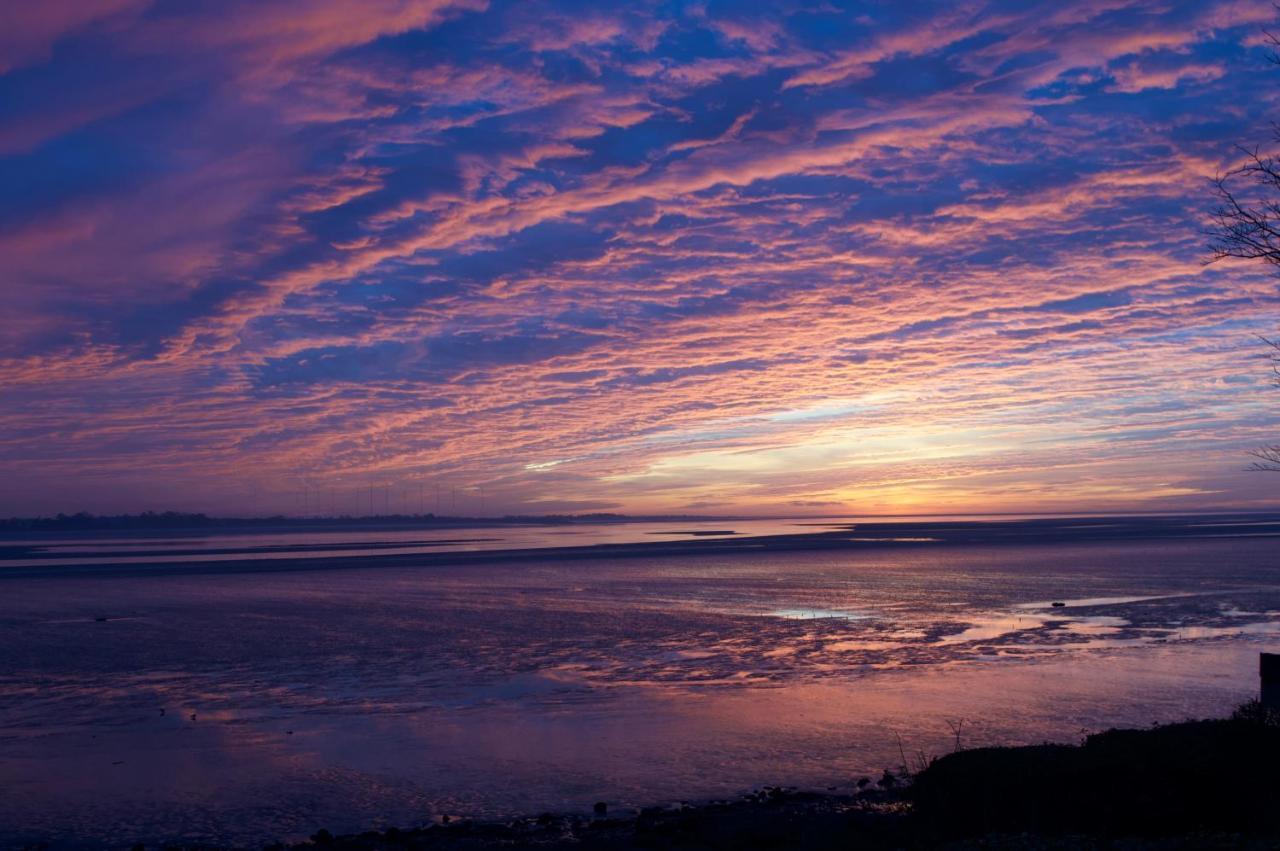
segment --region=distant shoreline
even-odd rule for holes
[[[722,523],[772,521],[821,526],[869,523],[983,522],[1003,519],[1052,520],[1121,520],[1144,519],[1280,517],[1280,508],[1248,510],[1088,512],[941,512],[905,514],[753,515],[671,514],[637,515],[606,513],[480,516],[426,513],[359,515],[224,517],[194,512],[163,511],[116,515],[97,515],[85,512],[47,516],[0,518],[0,538],[37,532],[103,532],[196,534],[200,533],[249,531],[272,532],[331,530],[384,530],[661,523]]]
[[[127,532],[194,532],[247,530],[266,531],[313,531],[319,529],[346,530],[350,529],[465,528],[500,526],[541,526],[659,522],[720,522],[747,519],[736,517],[682,514],[642,516],[601,513],[584,514],[510,515],[494,517],[437,515],[433,513],[354,516],[347,515],[304,517],[277,515],[258,517],[217,517],[199,513],[171,512],[150,512],[122,515],[95,515],[82,512],[71,515],[61,514],[51,517],[22,517],[0,518],[0,535],[36,532],[122,531]]]

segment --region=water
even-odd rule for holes
[[[885,534],[886,526],[906,524],[908,530],[929,527],[916,518],[879,517],[867,518],[754,519],[504,524],[489,526],[434,526],[387,528],[348,527],[237,529],[138,532],[132,531],[0,535],[0,571],[12,574],[19,568],[92,567],[103,565],[142,565],[235,563],[244,559],[279,561],[321,558],[349,558],[579,547],[805,534],[843,529],[855,531],[848,540],[933,541],[929,535]],[[1233,536],[1249,535],[1254,528],[1267,535],[1280,533],[1280,517],[1231,517],[1226,525]],[[978,523],[987,530],[1002,525],[982,515],[953,515],[931,518],[930,524]],[[1223,521],[1206,518],[1199,523],[1207,535]],[[855,532],[863,528],[874,530],[872,536],[864,539]],[[1112,526],[1089,520],[1089,528],[1098,529]],[[1054,522],[1069,522],[1071,515],[1053,517]],[[1020,521],[1048,516],[1025,516]]]
[[[37,537],[24,535],[2,540],[7,552],[0,548],[0,569],[35,567],[235,562],[251,555],[255,559],[287,561],[305,558],[379,556],[589,546],[607,544],[630,544],[661,541],[685,541],[730,535],[744,537],[803,533],[831,525],[820,521],[755,519],[730,521],[610,522],[551,525],[520,525],[369,529],[301,529],[199,532],[182,534],[159,532],[150,534],[89,532],[73,535]]]
[[[338,569],[278,573],[36,576],[0,580],[0,846],[42,838],[70,846],[184,840],[255,845],[312,833],[422,824],[443,814],[489,817],[554,810],[586,811],[598,799],[618,808],[731,795],[768,782],[847,789],[859,777],[950,750],[962,720],[961,745],[1076,740],[1084,731],[1223,713],[1256,690],[1257,652],[1280,644],[1280,567],[1275,539],[1238,537],[1167,541],[890,547],[861,551],[716,553],[700,556]]]

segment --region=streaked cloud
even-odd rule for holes
[[[1277,105],[1259,29],[1276,15],[1270,3],[1096,0],[1065,4],[781,4],[763,12],[734,4],[628,4],[287,0],[229,4],[107,1],[25,7],[0,38],[0,266],[7,309],[0,323],[0,513],[173,507],[215,511],[292,510],[299,490],[329,494],[328,507],[369,486],[481,488],[496,511],[713,509],[718,512],[1148,509],[1272,504],[1269,490],[1244,470],[1245,451],[1274,438],[1273,393],[1258,334],[1273,333],[1280,314],[1275,281],[1263,268],[1202,264],[1209,177],[1234,163],[1236,143],[1266,140]]]

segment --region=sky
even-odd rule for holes
[[[1269,1],[586,3],[479,0],[192,0],[45,0],[0,8],[0,514],[185,510],[232,514],[452,510],[462,513],[614,512],[761,515],[1242,509],[1280,506],[1280,475],[1247,472],[1249,449],[1280,438],[1265,335],[1280,334],[1280,283],[1267,266],[1205,262],[1212,177],[1240,162],[1239,145],[1269,144],[1280,85],[1262,30],[1278,17]]]

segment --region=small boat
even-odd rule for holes
[[[1066,606],[1066,603],[1061,601],[1053,601],[1051,604],[1053,608],[1062,608]]]

